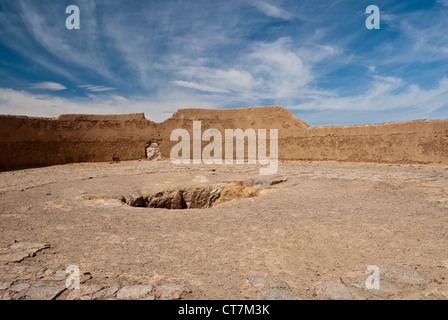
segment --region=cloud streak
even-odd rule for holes
[[[63,85],[58,83],[52,82],[40,82],[42,83],[37,83],[30,86],[31,89],[36,89],[54,91],[60,91],[68,89]]]
[[[448,79],[444,78],[440,80],[437,86],[426,90],[417,85],[409,84],[405,83],[402,79],[389,77],[382,77],[376,76],[371,84],[371,88],[366,92],[360,95],[347,97],[341,97],[336,95],[321,97],[317,96],[313,101],[301,104],[294,107],[294,109],[307,110],[344,110],[381,111],[413,108],[420,110],[422,114],[429,114],[443,107],[448,107]]]
[[[102,92],[116,90],[115,88],[107,87],[103,86],[87,85],[82,85],[77,87],[82,88],[84,88],[89,91],[92,92]]]
[[[293,18],[293,16],[288,12],[276,6],[264,1],[251,1],[251,4],[261,12],[267,16],[269,17],[282,19],[285,20],[289,20]]]

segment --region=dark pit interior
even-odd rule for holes
[[[165,190],[145,195],[132,195],[122,196],[121,201],[132,207],[151,208],[158,208],[174,210],[197,209],[204,209],[213,207],[215,205],[235,199],[244,198],[250,198],[257,197],[263,189],[282,182],[285,180],[270,181],[270,180],[251,179],[246,181],[239,181],[204,187],[194,187],[171,190]]]

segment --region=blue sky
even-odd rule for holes
[[[448,0],[369,1],[353,0],[322,1],[318,0],[159,0],[155,1],[119,0],[59,0],[0,0],[0,113],[47,117],[67,113],[92,113],[103,114],[144,112],[148,119],[162,121],[181,108],[228,108],[273,105],[282,105],[311,125],[337,125],[448,118]],[[368,30],[365,26],[367,6],[374,4],[381,9],[381,30]],[[81,13],[81,30],[67,30],[65,8],[70,5],[77,5]]]

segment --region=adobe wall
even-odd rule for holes
[[[146,120],[143,114],[133,114],[131,115],[95,116],[81,115],[63,115],[56,118],[39,118],[8,116],[0,116],[0,167],[9,167],[33,166],[72,163],[73,162],[103,162],[115,159],[126,160],[145,158],[145,146],[148,136],[158,137],[157,125],[153,122]]]
[[[358,162],[395,163],[448,164],[448,120],[419,120],[409,122],[368,125],[327,127],[312,127],[305,131],[303,135],[287,137],[281,141],[282,158],[292,160],[296,159],[309,160],[330,160]]]
[[[144,118],[143,114],[97,116],[87,115],[62,115],[56,118],[38,118],[11,116],[0,116],[0,167],[12,167],[60,164],[74,162],[101,162],[115,159],[126,160],[145,159],[145,146],[150,141],[156,141],[160,143],[164,157],[169,157],[171,149],[177,142],[170,142],[171,131],[180,128],[188,130],[192,138],[192,120],[202,120],[202,131],[211,128],[219,129],[224,136],[224,129],[279,129],[279,160],[325,160],[359,162],[396,163],[448,164],[448,120],[423,120],[399,123],[391,123],[370,125],[311,127],[284,108],[276,106],[238,109],[182,109],[162,123],[156,123]]]

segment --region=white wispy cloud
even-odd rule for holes
[[[30,88],[32,89],[36,89],[54,91],[60,91],[68,89],[63,85],[58,83],[52,82],[39,82],[41,83],[36,83],[31,85]]]
[[[392,77],[387,77],[375,76],[372,81],[371,87],[367,92],[355,96],[341,97],[336,94],[329,96],[316,96],[314,100],[309,102],[297,105],[291,108],[302,110],[334,110],[373,111],[378,112],[411,108],[417,110],[423,115],[428,115],[437,110],[444,107],[448,107],[448,78],[441,79],[435,88],[424,89],[417,85],[406,83],[403,79]]]
[[[154,97],[150,99],[147,97],[139,97],[127,98],[122,96],[110,94],[92,94],[85,98],[77,99],[62,98],[47,94],[34,94],[26,91],[10,89],[0,88],[0,114],[23,115],[41,117],[55,117],[62,114],[116,114],[139,113],[144,112],[147,119],[158,122],[163,121],[172,115],[180,108],[209,108],[210,106],[217,105],[222,98],[221,96],[208,95],[204,100],[204,95],[184,94],[186,93],[171,90],[161,93],[159,97]],[[227,101],[231,101],[230,97]]]
[[[52,61],[47,59],[46,63],[57,69],[57,60],[61,60],[69,64],[75,65],[79,68],[84,68],[105,78],[111,80],[115,79],[108,68],[103,67],[105,63],[104,52],[99,45],[98,37],[101,36],[98,31],[95,14],[96,6],[94,1],[89,1],[81,0],[79,5],[82,9],[82,33],[70,32],[65,28],[55,24],[54,19],[48,19],[49,16],[60,16],[64,17],[61,12],[56,11],[56,6],[51,6],[47,5],[44,11],[40,6],[25,0],[17,0],[17,6],[20,10],[18,19],[23,22],[24,26],[28,32],[45,50],[56,58]],[[27,46],[22,46],[19,50],[22,52],[28,50]],[[10,24],[9,27],[16,28],[16,24]]]
[[[229,91],[222,89],[210,86],[203,84],[199,84],[192,82],[179,80],[175,80],[172,82],[176,85],[196,90],[201,91],[209,92],[222,93],[228,93]]]
[[[188,66],[179,66],[178,76],[182,79],[173,81],[176,85],[198,90],[207,91],[215,93],[231,93],[237,99],[248,99],[252,104],[261,99],[292,99],[308,91],[307,86],[314,80],[310,67],[303,62],[298,51],[293,48],[290,38],[282,38],[276,41],[268,43],[263,42],[254,44],[245,54],[241,55],[239,64],[232,68],[227,69],[207,67],[194,61]]]
[[[100,95],[92,95],[85,99],[76,100],[56,97],[50,95],[34,94],[24,91],[0,88],[0,114],[16,114],[19,109],[21,114],[31,116],[57,116],[64,113],[107,114],[114,114],[144,112],[147,119],[154,121],[161,122],[169,117],[180,108],[205,108],[225,106],[240,101],[238,96],[215,93],[209,95],[195,94],[189,94],[182,91],[172,91],[162,92],[159,97],[151,99],[146,97],[130,98],[110,94]],[[292,110],[307,111],[313,111],[315,116],[322,115],[326,118],[332,117],[328,122],[333,124],[337,121],[344,122],[346,116],[345,112],[370,113],[374,112],[380,114],[391,111],[407,110],[406,120],[422,118],[433,118],[432,113],[441,108],[448,107],[448,78],[443,78],[434,88],[424,89],[416,85],[405,83],[401,78],[374,76],[372,80],[371,87],[367,92],[355,96],[341,97],[336,92],[317,90],[318,91],[307,90],[301,97],[308,97],[310,101],[294,105],[284,105]],[[256,99],[250,106],[257,106]]]
[[[77,87],[82,88],[84,88],[88,90],[88,91],[95,92],[102,92],[116,90],[116,88],[107,87],[103,86],[89,85],[82,85]]]
[[[298,52],[291,46],[291,42],[289,38],[282,38],[272,43],[260,43],[255,46],[253,50],[247,57],[252,72],[257,77],[258,83],[258,95],[263,98],[288,99],[300,95],[300,90],[305,87],[313,81],[313,75],[310,69],[310,66],[305,64],[302,60]]]
[[[189,66],[179,70],[179,76],[190,80],[191,81],[175,80],[174,84],[194,89],[218,93],[227,93],[231,92],[235,94],[250,90],[254,84],[254,80],[251,74],[244,70],[228,69],[212,68],[199,65],[200,66]]]
[[[250,2],[251,4],[261,12],[267,16],[275,18],[277,18],[285,20],[289,20],[293,18],[293,16],[288,12],[280,8],[265,1],[264,1],[255,0]]]
[[[447,52],[443,50],[448,42],[448,35],[445,31],[446,27],[445,23],[440,18],[444,16],[442,12],[446,11],[446,9],[436,11],[436,13],[423,11],[405,13],[401,16],[395,16],[388,20],[389,24],[388,28],[399,34],[400,42],[394,42],[385,41],[382,45],[378,47],[378,55],[382,50],[384,57],[383,64],[394,63],[398,63],[408,67],[413,63],[426,63],[448,59]],[[384,19],[384,14],[381,18]]]
[[[442,4],[444,6],[448,7],[448,0],[437,0],[437,3]]]

